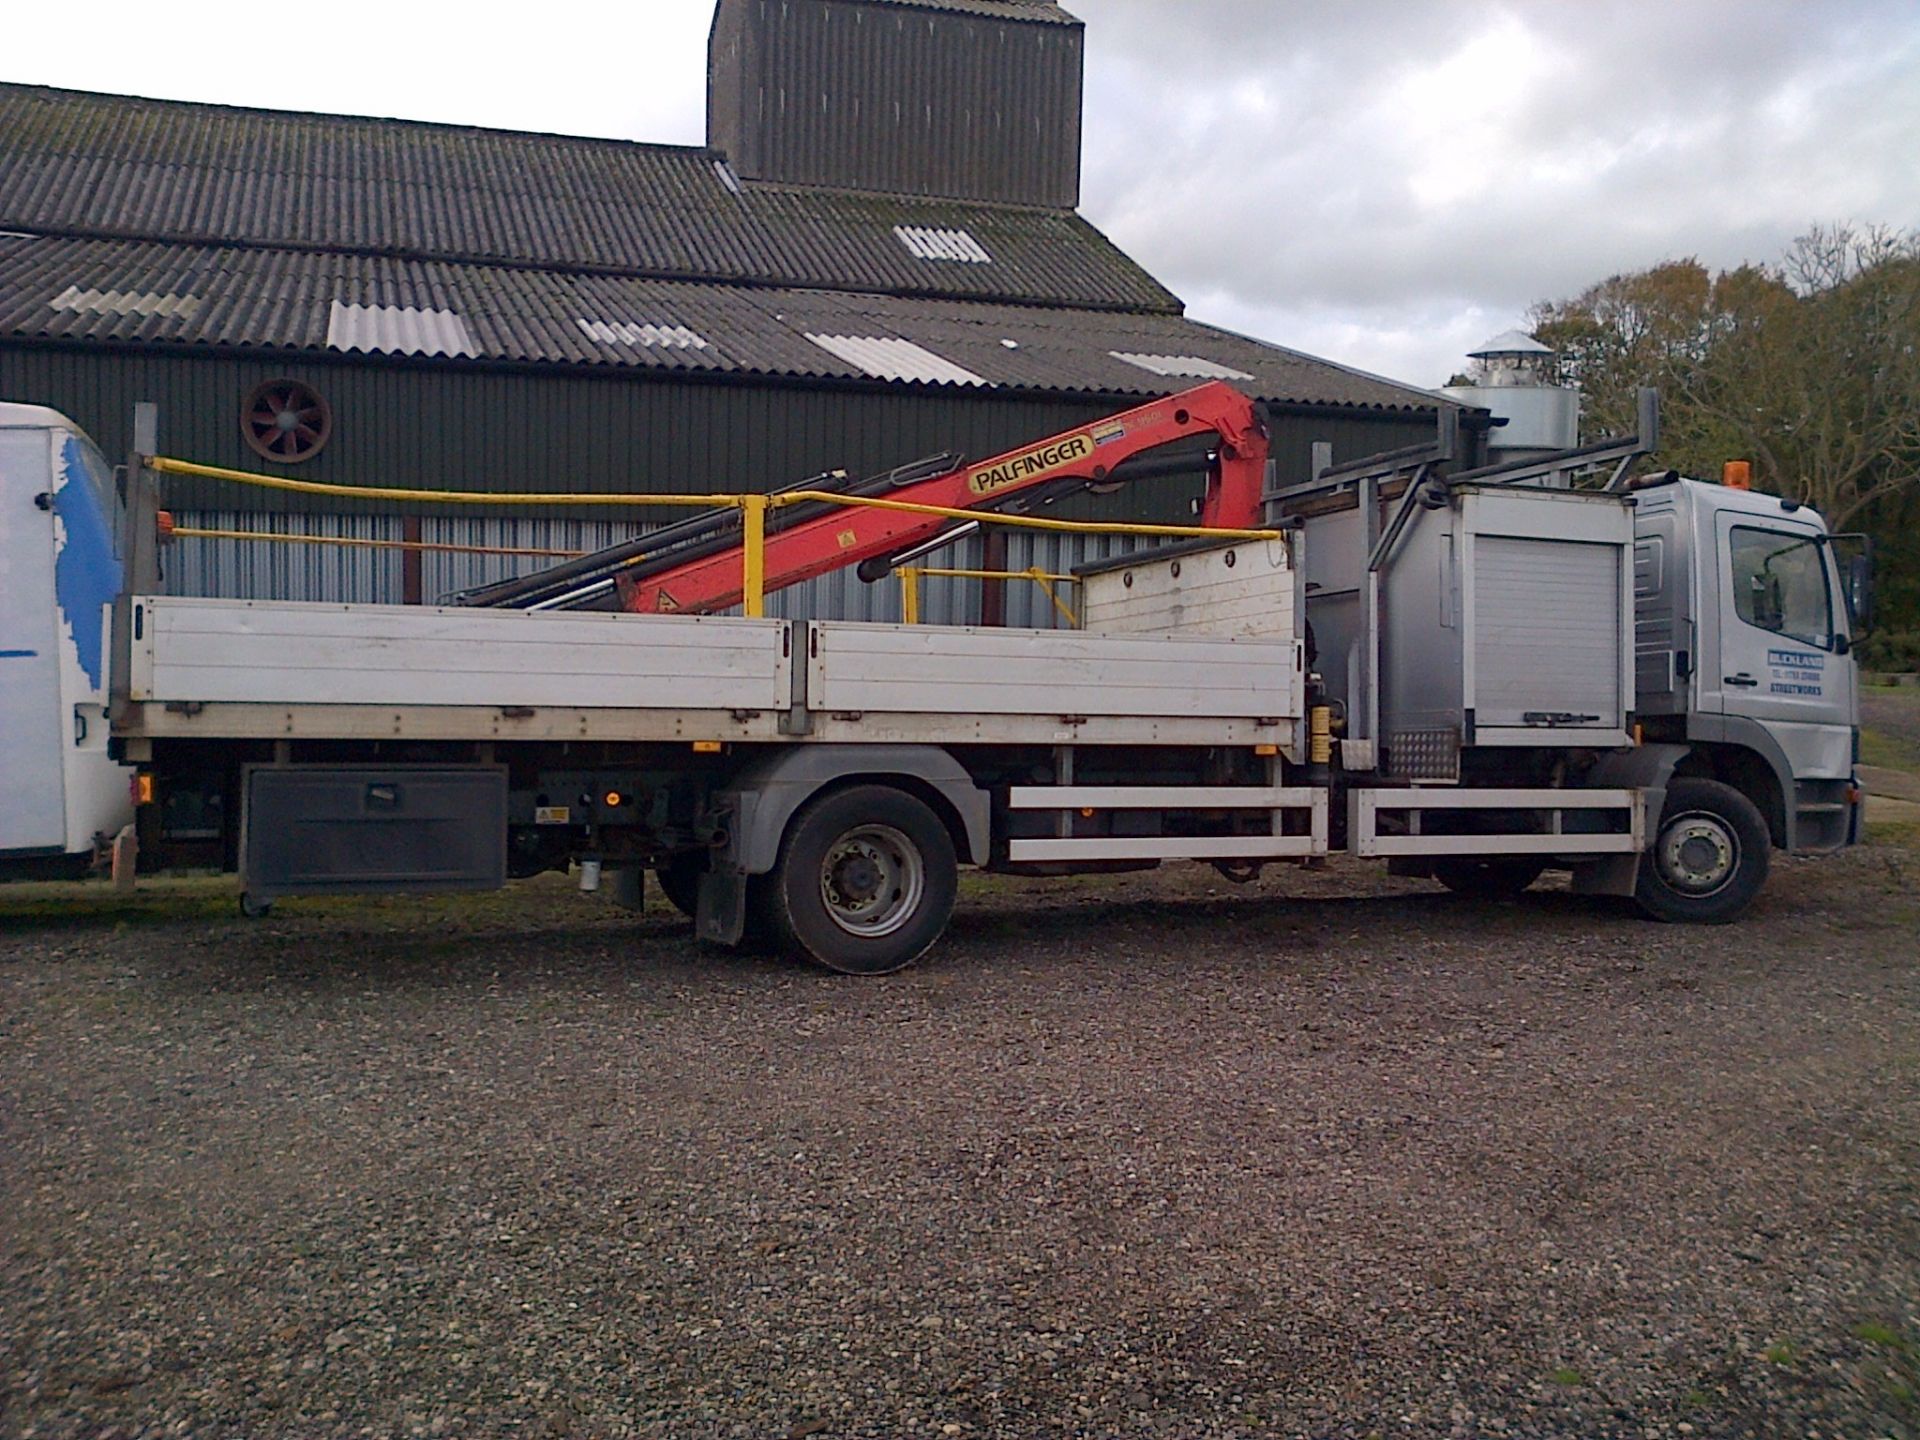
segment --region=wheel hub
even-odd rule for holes
[[[1693,897],[1712,895],[1731,881],[1739,862],[1739,841],[1720,817],[1704,814],[1676,816],[1663,830],[1656,857],[1662,877],[1675,889]]]
[[[918,848],[899,829],[876,824],[857,827],[843,834],[828,850],[821,867],[820,886],[826,912],[836,925],[850,934],[867,938],[885,937],[908,923],[918,911],[926,886],[925,864]]]
[[[856,902],[872,900],[882,879],[882,867],[867,854],[854,854],[843,859],[837,867],[833,883],[834,888],[842,897]]]

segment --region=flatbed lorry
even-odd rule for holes
[[[147,864],[187,858],[237,868],[249,914],[289,895],[475,889],[570,865],[632,899],[646,870],[709,942],[765,942],[845,973],[886,973],[921,956],[945,929],[962,864],[1033,876],[1205,861],[1232,877],[1342,849],[1471,893],[1514,893],[1555,867],[1581,892],[1630,896],[1660,920],[1719,922],[1738,916],[1764,882],[1770,849],[1831,850],[1858,839],[1857,697],[1849,634],[1868,606],[1864,568],[1842,564],[1818,516],[1785,500],[1628,468],[1652,447],[1653,409],[1636,436],[1518,465],[1472,469],[1447,411],[1434,444],[1276,484],[1252,401],[1212,384],[973,466],[955,456],[831,493],[802,491],[753,557],[774,583],[912,553],[975,511],[1135,473],[1164,447],[1206,441],[1205,533],[1084,569],[1076,630],[780,620],[725,612],[754,581],[744,514],[705,519],[434,608],[171,597],[160,586],[158,484],[138,453],[115,484],[79,428],[49,410],[0,410],[8,564],[0,652],[52,647],[65,658],[35,689],[9,688],[0,864],[82,853],[110,836],[115,817],[70,798],[132,793]],[[57,807],[35,788],[67,755],[67,712],[92,770]],[[93,589],[73,604],[57,575],[75,544],[90,544]],[[79,517],[81,483],[115,522],[110,555]]]

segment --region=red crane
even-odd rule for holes
[[[1209,382],[976,462],[946,461],[931,474],[884,478],[883,488],[847,492],[953,510],[991,510],[1036,487],[1106,482],[1122,464],[1155,448],[1210,434],[1215,442],[1198,524],[1215,529],[1258,528],[1268,449],[1267,436],[1254,401],[1225,382]],[[469,605],[603,605],[616,590],[620,609],[643,613],[711,613],[739,603],[743,594],[742,545],[732,515],[722,512],[670,527],[537,575],[490,586],[460,598]],[[892,557],[938,536],[955,523],[952,517],[820,501],[771,510],[764,548],[764,591],[770,592],[864,561]]]

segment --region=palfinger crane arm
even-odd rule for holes
[[[1212,381],[969,465],[958,455],[937,456],[856,482],[835,471],[773,493],[765,524],[762,594],[865,561],[878,565],[953,538],[956,516],[883,508],[892,503],[984,512],[1085,486],[1144,476],[1149,465],[1127,465],[1150,450],[1188,439],[1212,440],[1200,523],[1210,528],[1243,529],[1258,527],[1268,441],[1254,402],[1227,384]],[[735,509],[715,509],[539,572],[489,584],[450,598],[450,603],[467,606],[545,609],[618,608],[646,613],[704,613],[725,609],[741,600],[744,578],[742,521]],[[1195,460],[1169,459],[1152,470],[1187,472],[1201,467]],[[835,497],[880,503],[852,506]]]
[[[1259,526],[1268,439],[1253,400],[1226,383],[1211,382],[975,463],[959,464],[940,473],[885,491],[885,500],[955,509],[991,509],[1020,492],[1063,481],[1102,482],[1124,462],[1147,451],[1211,431],[1217,442],[1198,523],[1209,528],[1244,529]],[[764,590],[771,592],[862,561],[893,555],[940,533],[954,522],[948,517],[870,507],[835,505],[825,512],[769,534],[765,542]],[[636,569],[616,576],[623,610],[645,613],[719,611],[741,601],[743,556],[737,544],[641,575]]]

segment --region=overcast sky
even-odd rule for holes
[[[1441,384],[1472,345],[1521,321],[1530,302],[1572,294],[1608,274],[1690,254],[1716,266],[1773,258],[1811,222],[1849,220],[1920,228],[1920,5],[1910,0],[1227,0],[1065,0],[1088,25],[1084,213],[1186,301],[1195,317],[1421,385]],[[0,78],[167,97],[693,144],[703,141],[707,0],[517,6],[336,3],[282,14],[226,5],[87,4],[10,6]]]

